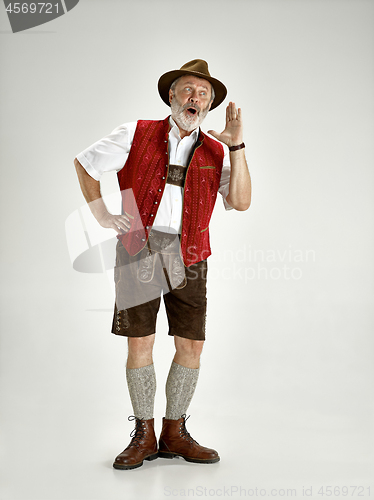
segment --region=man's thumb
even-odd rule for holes
[[[218,133],[213,130],[208,130],[208,134],[212,135],[214,138],[218,139],[219,135]]]

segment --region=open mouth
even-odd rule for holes
[[[192,107],[188,107],[190,108],[187,108],[187,112],[191,115],[195,115],[197,112],[198,111],[194,108]]]

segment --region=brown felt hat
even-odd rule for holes
[[[218,80],[210,76],[207,62],[200,59],[195,59],[186,63],[178,70],[169,71],[161,76],[158,82],[158,88],[160,96],[165,103],[170,106],[169,97],[169,90],[173,81],[182,76],[187,75],[193,75],[197,77],[205,79],[211,83],[215,92],[215,98],[211,106],[210,111],[222,103],[226,96],[227,92],[225,85]]]

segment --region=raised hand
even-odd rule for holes
[[[237,146],[243,142],[243,128],[241,110],[240,108],[236,109],[235,103],[230,102],[226,109],[226,124],[225,128],[221,134],[211,130],[207,132],[221,142],[225,144],[229,147],[233,146]]]

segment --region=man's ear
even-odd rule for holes
[[[171,103],[173,96],[173,92],[170,88],[169,90],[169,103]]]
[[[211,100],[209,104],[209,110],[210,110],[213,103],[213,100]]]

